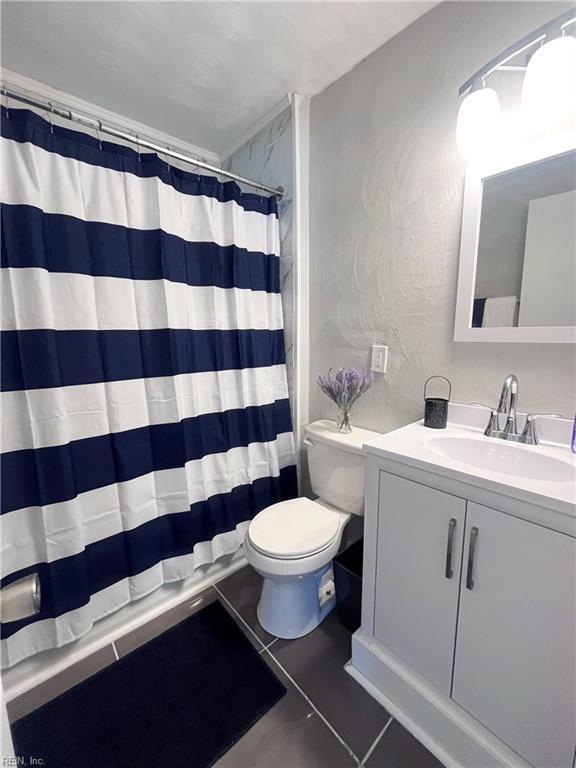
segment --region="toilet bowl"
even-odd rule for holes
[[[310,424],[304,431],[312,489],[320,497],[315,500],[302,497],[274,504],[258,513],[251,522],[245,538],[244,547],[247,560],[263,578],[262,590],[257,609],[259,624],[272,635],[287,639],[301,637],[314,629],[334,607],[336,602],[332,572],[332,560],[338,551],[344,529],[351,516],[363,514],[363,491],[364,485],[363,444],[378,437],[379,433],[357,428],[347,434],[337,432],[333,421],[323,420]]]

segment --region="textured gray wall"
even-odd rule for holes
[[[333,404],[314,385],[315,376],[333,366],[347,365],[368,366],[371,343],[389,344],[389,371],[355,407],[353,424],[385,431],[422,417],[422,385],[428,375],[439,373],[452,378],[454,401],[495,403],[505,374],[515,372],[520,378],[520,408],[574,415],[575,361],[573,348],[566,345],[456,343],[452,341],[459,252],[459,239],[465,166],[454,145],[459,85],[489,59],[527,33],[571,7],[567,2],[445,2],[434,8],[360,64],[355,69],[311,101],[311,241],[310,245],[311,419],[334,416]]]

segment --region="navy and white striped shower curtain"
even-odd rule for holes
[[[1,550],[2,586],[35,571],[41,578],[42,608],[39,617],[2,625],[2,666],[9,666],[40,650],[60,646],[85,634],[95,621],[168,582],[187,578],[197,568],[239,548],[249,521],[262,507],[296,495],[295,454],[287,389],[279,276],[279,241],[276,199],[241,193],[237,185],[173,168],[157,157],[50,124],[31,111],[2,109],[2,485]]]

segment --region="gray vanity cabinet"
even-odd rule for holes
[[[440,694],[455,703],[530,764],[538,768],[571,768],[576,740],[576,631],[574,615],[576,596],[576,538],[388,472],[379,471],[376,576],[374,596],[374,638],[428,682]]]
[[[465,518],[465,500],[381,471],[379,482],[380,511],[378,526],[378,558],[374,633],[379,640],[444,693],[450,694],[458,603],[459,581]]]
[[[574,621],[574,607],[576,603],[576,540],[569,536],[468,501],[465,544],[452,698],[535,767],[571,766],[576,738],[576,637]],[[467,562],[470,537],[473,529],[477,530],[471,580],[467,588]]]

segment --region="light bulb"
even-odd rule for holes
[[[562,36],[554,39],[544,45],[534,53],[527,67],[522,90],[522,109],[528,125],[533,131],[541,131],[558,127],[574,128],[576,121],[576,38],[569,36]]]
[[[469,93],[461,103],[458,115],[457,126],[457,146],[461,153],[470,159],[486,153],[492,148],[497,138],[500,125],[500,106],[498,96],[495,89],[485,87]]]

